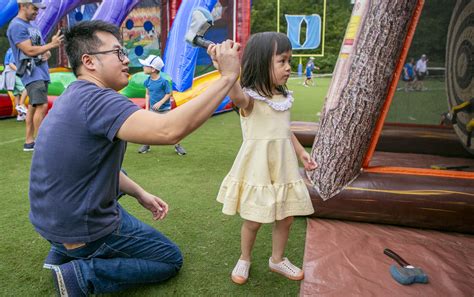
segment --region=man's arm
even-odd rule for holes
[[[38,46],[33,46],[31,40],[27,39],[23,41],[16,44],[17,47],[26,55],[30,57],[36,57],[36,56],[44,54],[50,50],[59,47],[62,42],[64,37],[59,30],[52,38],[51,42],[44,45]]]
[[[121,191],[131,196],[136,198],[139,203],[145,208],[151,211],[153,216],[153,220],[160,220],[165,218],[168,212],[168,207],[167,203],[162,200],[158,197],[149,193],[121,171],[120,174],[119,187]]]
[[[213,113],[222,101],[236,81],[240,72],[240,68],[238,54],[240,45],[229,40],[216,46],[216,58],[221,66],[220,68],[221,77],[216,81],[205,91],[192,100],[164,115],[159,115],[150,111],[140,110],[132,114],[122,125],[117,134],[117,137],[123,140],[136,143],[159,144],[175,144],[202,125]]]

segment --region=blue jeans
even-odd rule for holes
[[[183,261],[181,252],[175,244],[155,229],[145,224],[131,215],[119,206],[121,221],[119,227],[112,233],[96,241],[88,243],[84,246],[69,251],[60,243],[52,242],[51,250],[44,264],[57,265],[69,262],[73,263],[79,285],[84,292],[96,294],[115,292],[140,284],[155,283],[164,281],[176,275],[182,266]]]

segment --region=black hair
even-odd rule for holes
[[[78,73],[78,69],[82,64],[82,56],[87,53],[97,51],[102,44],[101,40],[96,35],[97,32],[104,32],[109,33],[116,37],[121,42],[121,38],[119,28],[113,24],[98,20],[91,21],[84,21],[80,22],[65,31],[65,49],[73,72],[77,77]]]
[[[278,55],[292,50],[291,42],[285,34],[276,32],[260,32],[252,35],[248,41],[243,54],[242,61],[242,65],[241,86],[244,87],[253,89],[262,96],[272,97],[272,89],[273,85],[272,78],[272,60],[274,55]],[[287,96],[288,92],[286,85],[282,85],[275,88],[285,96]]]

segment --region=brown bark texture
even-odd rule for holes
[[[320,123],[320,128],[315,138],[312,151],[312,155],[318,165],[318,169],[306,173],[323,200],[333,197],[358,176],[375,127],[388,92],[416,5],[418,0],[368,0],[366,1],[356,1],[343,43],[330,87],[325,102]]]

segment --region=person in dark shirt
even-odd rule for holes
[[[229,40],[217,45],[217,58],[221,63],[221,77],[204,92],[188,103],[163,115],[139,108],[127,98],[117,92],[128,84],[128,56],[121,44],[119,30],[116,26],[100,21],[84,21],[70,28],[65,35],[66,51],[72,69],[77,78],[57,99],[40,128],[31,165],[29,198],[30,202],[30,219],[37,232],[52,244],[44,266],[52,270],[54,283],[61,296],[83,296],[120,291],[135,285],[161,282],[176,275],[182,266],[182,255],[176,244],[152,227],[145,224],[127,212],[118,202],[119,193],[124,193],[136,198],[141,205],[150,211],[154,220],[164,219],[169,211],[167,203],[155,195],[146,191],[121,171],[122,164],[127,143],[174,144],[196,129],[210,117],[236,81],[240,72],[239,57],[240,45]]]
[[[402,79],[405,83],[404,91],[413,91],[414,89],[414,84],[416,80],[414,59],[410,58],[408,62],[404,65],[402,76]]]

